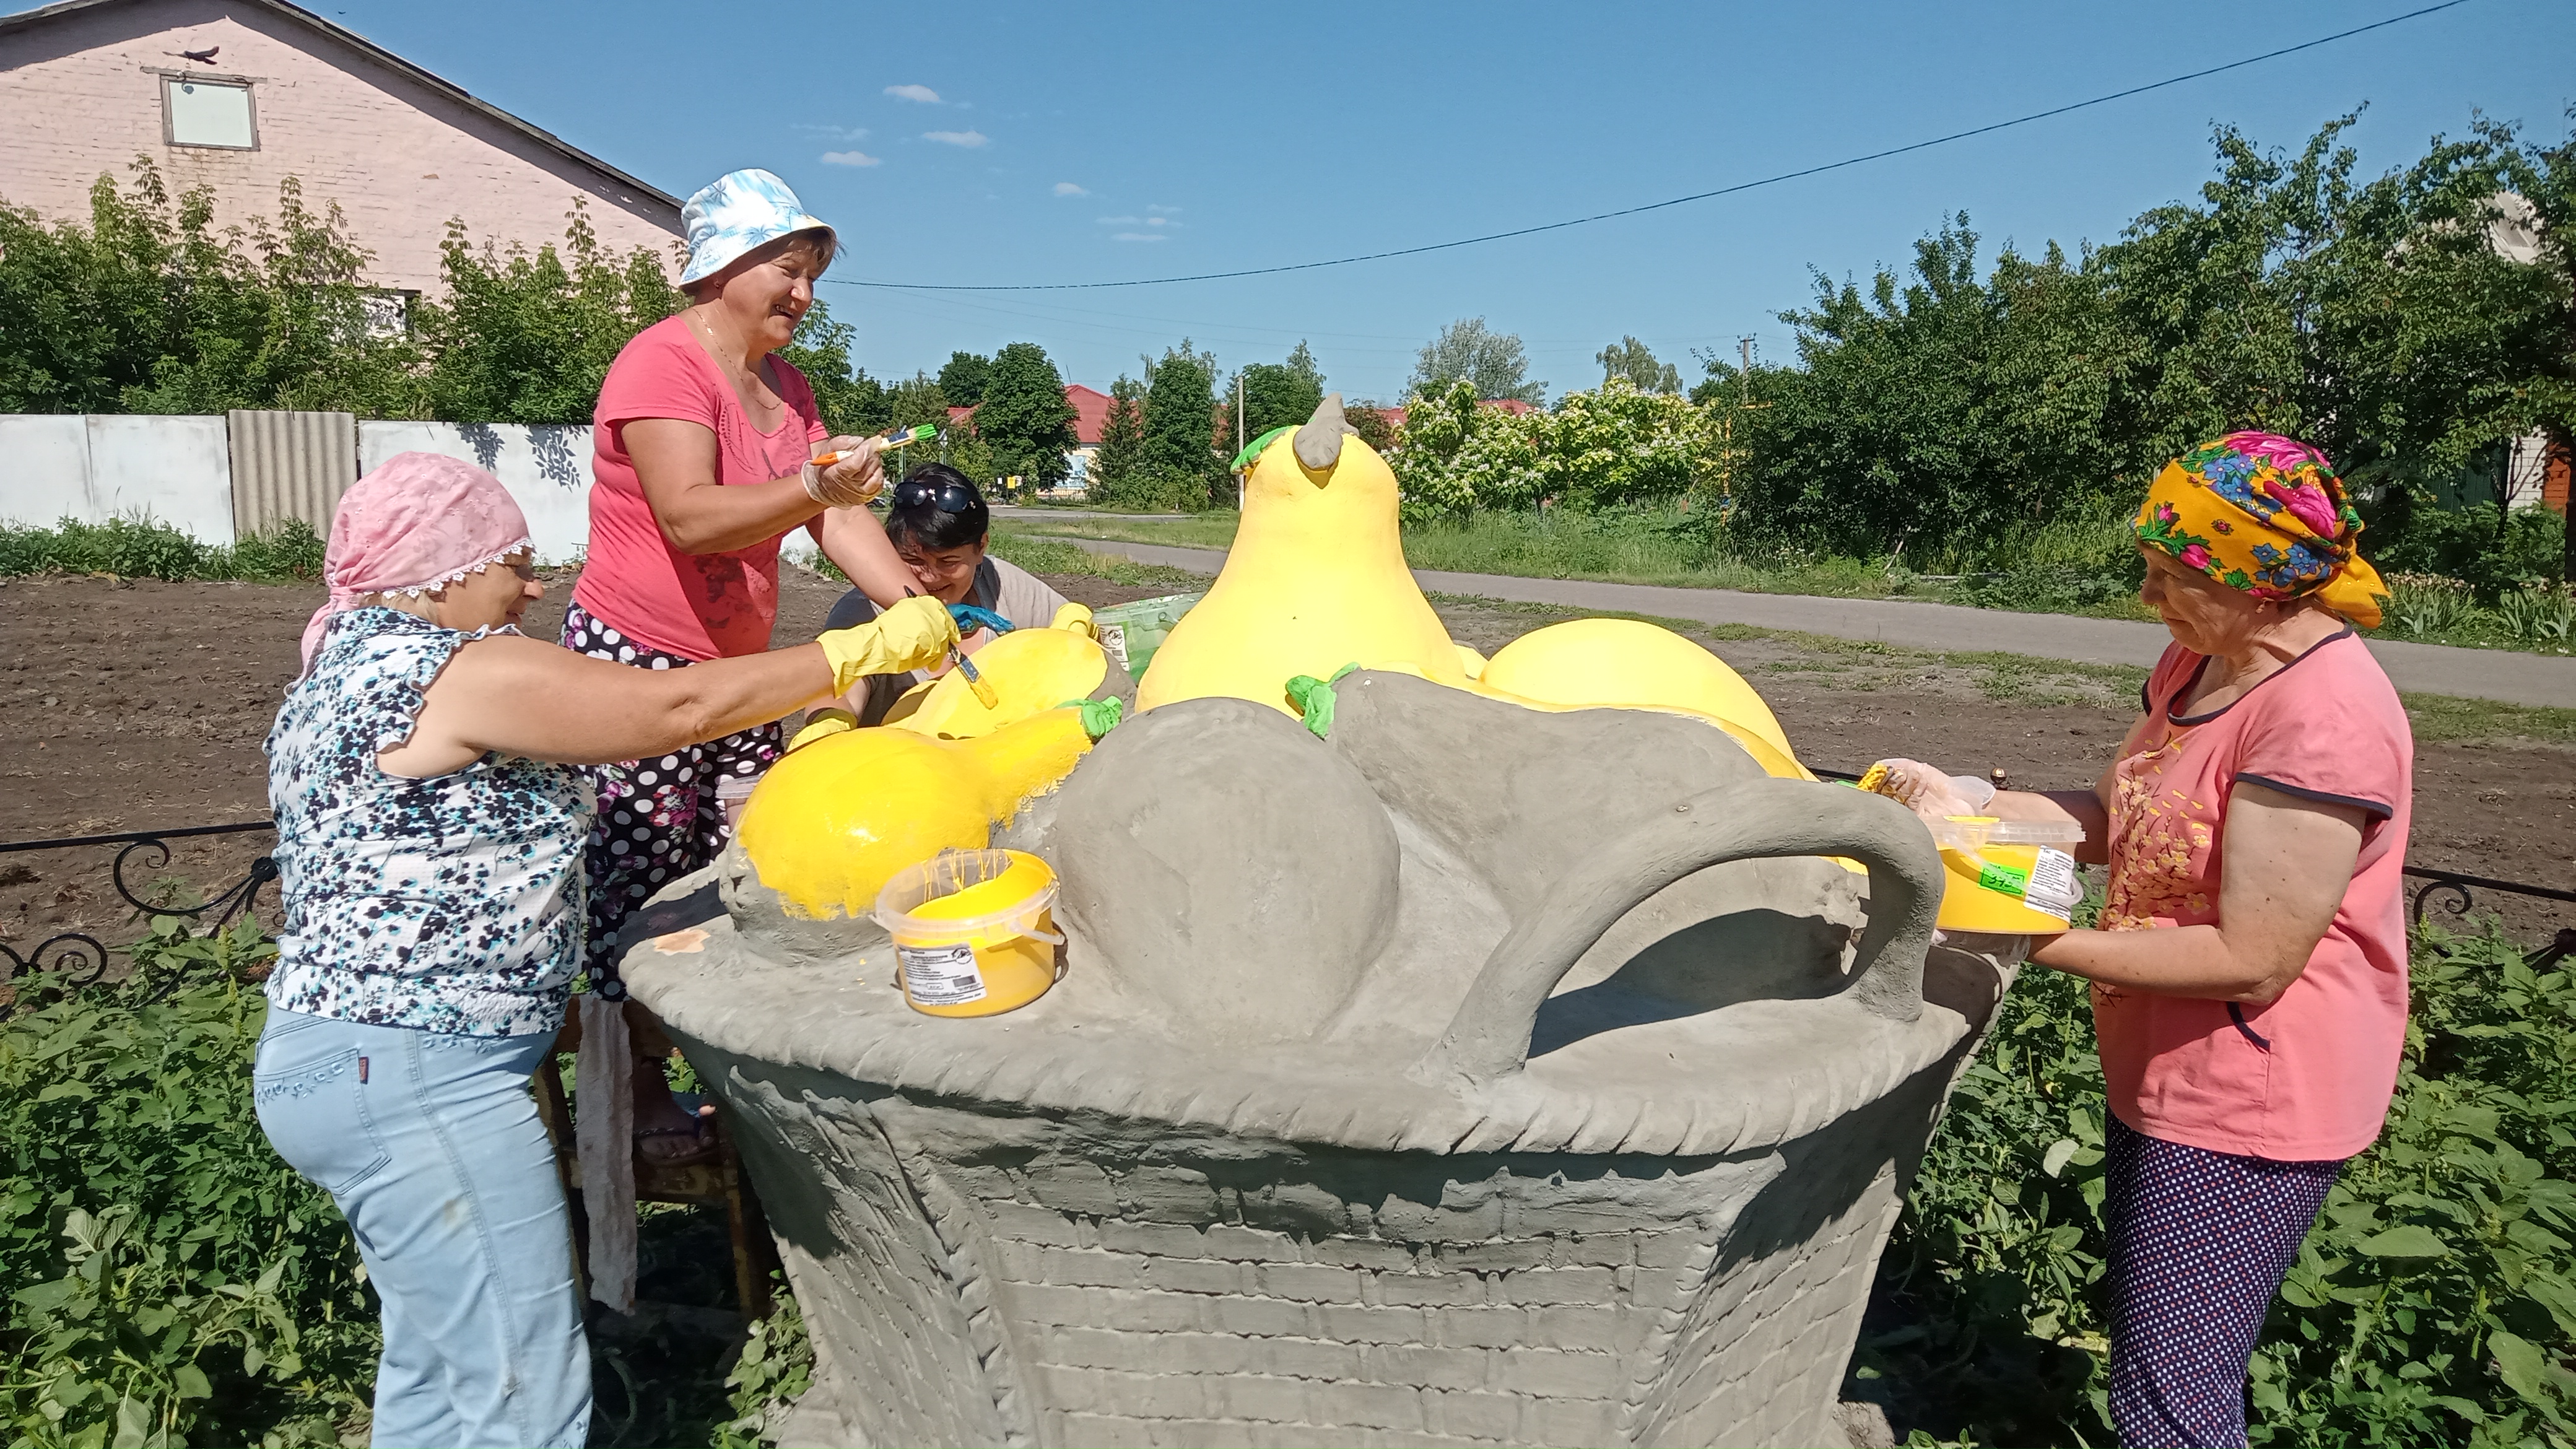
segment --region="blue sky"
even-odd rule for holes
[[[738,165],[773,168],[844,235],[838,277],[952,283],[1103,281],[1275,264],[1430,242],[1650,201],[1958,130],[2296,43],[2415,8],[2422,0],[2333,3],[1627,5],[1385,4],[1293,14],[1244,5],[872,5],[773,0],[755,6],[452,0],[306,0],[338,21],[680,196]],[[2370,172],[2413,159],[2433,132],[2462,133],[2475,109],[2561,137],[2576,89],[2576,6],[2561,0],[2478,1],[2278,62],[1914,155],[1651,215],[1441,254],[1278,277],[1108,291],[939,295],[824,286],[835,313],[859,327],[859,361],[879,376],[936,368],[953,349],[1039,341],[1072,379],[1100,386],[1187,333],[1229,366],[1278,359],[1305,337],[1337,390],[1394,401],[1415,351],[1444,321],[1475,314],[1524,337],[1551,395],[1598,382],[1597,349],[1631,332],[1696,376],[1691,348],[1733,349],[1742,334],[1775,360],[1791,352],[1778,312],[1808,299],[1812,266],[1838,277],[1909,257],[1913,240],[1964,208],[1987,245],[2107,240],[2140,209],[2188,195],[2211,173],[2210,126],[2230,122],[2267,145],[2294,148],[2328,118],[2368,103],[2354,139]]]

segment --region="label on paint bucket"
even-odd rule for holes
[[[2043,846],[2038,849],[2036,862],[2022,890],[2026,906],[2062,920],[2070,920],[2073,908],[2082,900],[2083,892],[2071,853]]]
[[[1124,627],[1115,623],[1100,623],[1095,618],[1095,628],[1099,645],[1120,670],[1132,672],[1129,660]]]
[[[951,946],[927,947],[897,946],[897,952],[907,995],[915,1004],[925,1006],[954,1006],[984,1000],[988,991],[971,946],[960,944]]]

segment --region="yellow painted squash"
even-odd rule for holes
[[[1139,710],[1194,698],[1229,695],[1299,714],[1285,694],[1287,681],[1303,674],[1327,679],[1346,664],[1402,669],[1450,686],[1466,682],[1458,652],[1408,570],[1400,544],[1396,481],[1383,459],[1349,431],[1336,393],[1302,426],[1261,446],[1246,477],[1244,513],[1225,563],[1209,593],[1174,626],[1138,686]]]
[[[1081,708],[1049,709],[977,738],[951,741],[899,729],[856,729],[815,740],[790,752],[771,768],[746,802],[737,833],[763,883],[779,892],[792,912],[817,919],[867,916],[889,877],[948,848],[983,849],[995,824],[1008,823],[1025,801],[1060,784],[1093,744]]]
[[[960,672],[953,669],[908,691],[889,708],[884,725],[918,734],[954,740],[976,738],[1069,702],[1089,697],[1107,677],[1107,654],[1087,633],[1064,627],[1018,629],[994,639],[971,657],[983,679],[994,689],[997,703],[988,708],[975,695]],[[1087,612],[1079,622],[1088,627]]]
[[[1621,707],[1691,713],[1711,719],[1737,735],[1759,737],[1777,757],[1794,760],[1794,753],[1769,706],[1733,669],[1703,647],[1671,631],[1637,620],[1595,618],[1569,621],[1520,636],[1493,655],[1477,678],[1488,689],[1537,703],[1568,707]]]

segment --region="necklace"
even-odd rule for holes
[[[761,384],[748,366],[729,357],[712,324],[696,307],[690,307],[686,313],[705,337],[708,350],[729,382],[746,411],[763,418],[783,408],[783,400],[774,401],[762,395]]]

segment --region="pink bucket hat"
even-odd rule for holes
[[[369,594],[423,594],[484,570],[497,561],[533,545],[522,511],[499,481],[478,466],[443,455],[415,451],[397,454],[346,490],[333,515],[323,571],[330,595],[302,632],[302,656],[308,670],[330,617],[355,607],[358,599]]]

